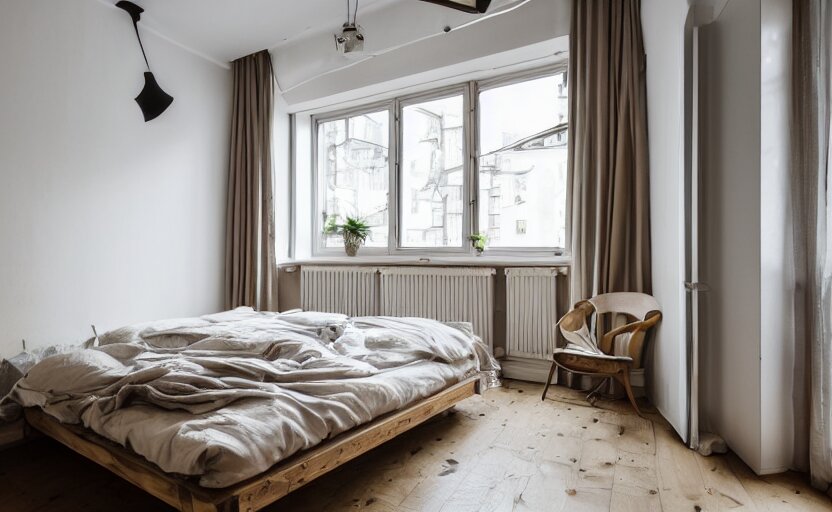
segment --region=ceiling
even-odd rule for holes
[[[184,46],[220,63],[225,63],[259,50],[273,48],[282,44],[320,32],[335,32],[346,20],[347,0],[132,0],[146,10],[141,23]],[[404,1],[400,0],[360,0],[358,14],[359,24],[362,16],[380,7]],[[437,8],[429,4],[424,4],[428,9]],[[104,0],[112,4],[117,0]]]

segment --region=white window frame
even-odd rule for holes
[[[314,232],[312,238],[313,248],[312,252],[313,256],[336,256],[345,254],[343,248],[337,247],[326,247],[323,232],[324,227],[322,214],[323,192],[321,185],[322,176],[318,171],[318,134],[320,124],[385,110],[388,112],[388,247],[361,247],[361,255],[387,255],[389,251],[394,217],[393,202],[390,192],[393,188],[395,168],[395,148],[397,140],[395,133],[395,104],[394,100],[388,100],[313,116],[311,122],[312,133],[311,142],[312,190],[312,210],[314,217],[312,224]]]
[[[394,225],[394,236],[389,239],[391,243],[389,249],[391,255],[447,255],[451,254],[466,255],[470,254],[468,236],[471,232],[472,214],[470,179],[471,175],[470,147],[467,135],[471,131],[470,106],[470,87],[465,83],[401,97],[396,99],[396,118],[397,150],[395,160],[395,177],[393,192],[396,205],[390,212],[395,212],[395,219],[390,220]],[[403,138],[403,110],[406,106],[455,96],[461,95],[463,100],[463,132],[466,136],[463,142],[463,173],[464,179],[463,200],[462,240],[460,246],[450,247],[403,247],[400,242],[402,221],[398,206],[402,204],[400,187],[402,152],[399,143]]]
[[[476,118],[472,135],[475,146],[471,154],[475,161],[474,172],[477,183],[475,194],[479,193],[478,183],[479,175],[479,118],[480,106],[479,101],[480,93],[492,89],[523,82],[552,76],[568,70],[567,61],[537,69],[499,76],[474,82],[476,103],[472,113]],[[565,247],[503,247],[486,249],[486,254],[498,256],[519,256],[538,257],[571,255],[571,195],[567,191],[566,195],[565,220]],[[568,188],[571,183],[571,171],[567,169],[566,183]],[[479,230],[479,216],[477,211],[475,217],[475,228]],[[568,139],[567,144],[572,143]]]
[[[479,232],[478,196],[479,192],[479,93],[490,89],[554,75],[567,70],[567,63],[563,62],[530,70],[501,75],[491,78],[475,80],[344,109],[311,115],[312,210],[314,218],[312,224],[312,257],[324,257],[343,256],[343,248],[325,247],[323,233],[321,176],[318,170],[318,133],[320,124],[387,109],[389,115],[389,137],[388,158],[389,170],[388,187],[388,247],[362,247],[360,255],[373,257],[386,256],[475,256],[476,252],[468,240],[469,234]],[[401,149],[399,145],[403,134],[402,117],[403,108],[409,105],[454,96],[462,93],[464,114],[463,123],[465,156],[463,160],[463,169],[465,185],[463,189],[463,238],[461,247],[400,247],[401,219],[398,208],[402,203],[400,184],[401,162]],[[571,197],[567,192],[565,219],[565,247],[520,247],[486,248],[485,256],[501,256],[539,258],[558,256],[567,256],[571,254]],[[567,184],[571,184],[571,171],[567,169]]]

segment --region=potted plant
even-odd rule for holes
[[[486,235],[481,233],[477,233],[469,235],[469,239],[472,243],[472,245],[476,250],[478,256],[482,254],[486,246],[488,240]]]
[[[335,216],[330,216],[324,228],[324,234],[328,235],[339,234],[343,237],[345,250],[348,256],[355,256],[360,246],[364,244],[371,231],[370,226],[360,219],[348,216],[343,224],[338,224]]]

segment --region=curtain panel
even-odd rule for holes
[[[569,146],[568,161],[570,181],[569,207],[571,214],[572,275],[571,288],[573,302],[603,293],[627,291],[651,293],[651,267],[648,146],[646,104],[646,58],[643,47],[639,0],[574,0],[572,6],[569,59]],[[559,382],[570,387],[592,388],[592,378],[559,371]],[[601,319],[597,332],[603,333],[606,319]]]
[[[572,9],[569,62],[569,148],[568,163],[571,182],[571,234],[573,255],[572,288],[573,302],[602,293],[622,291],[651,293],[651,270],[645,53],[643,48],[639,0],[575,0]]]
[[[791,183],[794,250],[795,292],[794,300],[795,354],[794,402],[795,406],[795,460],[798,467],[809,470],[813,486],[829,493],[832,488],[832,260],[832,240],[829,228],[832,218],[830,187],[830,108],[830,76],[832,72],[832,9],[825,0],[793,0],[792,81],[792,136]]]
[[[277,267],[275,251],[275,232],[272,154],[272,125],[274,94],[274,76],[269,52],[264,50],[232,62],[233,84],[233,101],[227,198],[225,307],[229,309],[241,306],[250,306],[259,310],[275,310],[277,306]]]

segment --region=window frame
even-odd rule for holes
[[[470,254],[467,237],[472,231],[472,217],[470,181],[471,169],[470,156],[471,152],[467,135],[471,131],[470,108],[470,87],[465,83],[400,97],[395,99],[396,109],[396,123],[397,149],[395,157],[395,183],[393,181],[395,201],[395,218],[391,224],[395,224],[395,236],[389,239],[391,243],[389,247],[391,255],[447,255],[452,254],[465,255]],[[403,112],[405,107],[419,103],[453,97],[462,94],[463,108],[463,174],[463,199],[462,239],[460,246],[444,247],[405,247],[401,246],[402,228],[402,217],[399,213],[399,206],[403,203],[401,195],[403,190],[398,186],[402,180],[401,175],[402,149],[399,144],[403,139]]]
[[[314,218],[312,222],[312,257],[324,257],[343,256],[343,249],[339,247],[326,247],[321,214],[321,175],[318,168],[318,134],[320,124],[387,109],[389,117],[388,172],[388,247],[362,247],[360,255],[373,257],[394,256],[475,256],[476,252],[468,239],[469,234],[479,232],[479,134],[480,93],[491,89],[555,75],[562,72],[568,73],[568,62],[564,61],[532,69],[503,74],[483,79],[476,79],[343,109],[318,113],[311,115],[311,203]],[[462,245],[458,247],[401,247],[401,222],[400,207],[403,203],[400,190],[402,153],[400,145],[403,134],[403,108],[409,105],[458,95],[463,96],[463,173],[464,177],[463,196]],[[565,212],[565,247],[512,247],[486,248],[484,256],[541,258],[571,256],[571,195],[567,190]],[[567,169],[566,183],[568,188],[572,181],[571,169]]]
[[[343,247],[327,247],[323,233],[323,222],[321,205],[323,200],[321,182],[322,177],[318,167],[318,140],[319,126],[324,123],[342,120],[361,115],[387,110],[388,114],[388,242],[387,247],[369,247],[365,246],[361,248],[362,254],[375,256],[388,255],[391,241],[391,226],[394,213],[391,205],[392,201],[390,192],[393,181],[396,142],[394,122],[395,115],[394,108],[396,103],[392,100],[387,100],[312,116],[311,121],[312,135],[311,139],[312,195],[311,201],[313,214],[312,256],[336,256],[343,255]]]
[[[480,103],[480,93],[493,89],[524,82],[556,75],[561,72],[567,73],[567,88],[568,86],[568,62],[564,62],[551,65],[540,68],[503,75],[476,81],[476,102],[473,113],[476,117],[475,129],[476,133],[472,134],[477,146],[472,156],[476,159],[475,170],[477,181],[477,196],[479,192],[478,182],[479,178],[479,149],[478,145],[480,125],[479,121]],[[565,242],[564,247],[508,247],[486,248],[486,254],[498,256],[519,256],[538,257],[571,255],[571,196],[567,189],[565,211]],[[571,170],[567,166],[566,184],[569,189],[571,185]],[[479,215],[477,215],[475,227],[479,230]]]

